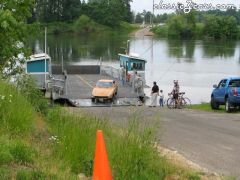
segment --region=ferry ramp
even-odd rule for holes
[[[76,74],[74,75],[68,75],[67,78],[67,96],[69,100],[77,106],[82,106],[80,107],[87,106],[111,106],[130,105],[135,101],[137,100],[137,94],[132,91],[131,87],[127,86],[123,86],[118,80],[115,80],[118,85],[118,93],[113,103],[109,102],[105,103],[101,102],[95,103],[91,101],[92,91],[97,81],[101,79],[114,79],[108,76],[102,76],[93,74],[93,75],[87,74],[89,75],[83,74]]]
[[[126,106],[136,104],[138,99],[138,95],[129,84],[122,85],[118,77],[116,69],[114,74],[112,69],[111,73],[101,72],[99,66],[70,66],[66,68],[64,75],[59,67],[53,68],[54,78],[56,80],[53,86],[54,86],[55,90],[54,89],[55,94],[59,94],[53,99],[65,99],[73,105],[78,107],[101,106]],[[118,93],[116,97],[113,102],[109,102],[105,103],[101,102],[95,103],[91,101],[92,91],[98,80],[101,79],[111,79],[115,80],[118,85]],[[60,89],[62,91],[57,91],[56,89]]]

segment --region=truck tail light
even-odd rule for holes
[[[237,88],[235,88],[231,91],[233,91],[233,96],[238,96],[238,93]]]

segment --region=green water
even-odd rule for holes
[[[65,63],[76,63],[88,60],[98,60],[101,56],[103,60],[108,61],[115,59],[117,59],[117,54],[120,52],[124,52],[124,48],[126,47],[126,42],[129,36],[125,35],[100,35],[88,36],[72,35],[59,35],[57,36],[51,35],[47,37],[47,43],[48,51],[54,63],[61,63],[62,55]],[[31,48],[35,50],[35,52],[44,52],[44,36],[39,36],[41,37],[36,37],[30,38],[29,44]]]
[[[121,35],[117,34],[113,35],[100,35],[88,36],[66,35],[52,36],[54,35],[48,36],[48,52],[55,64],[60,64],[63,56],[64,64],[94,64],[98,63],[100,57],[102,57],[103,63],[115,66],[119,66],[117,59],[117,53],[124,53],[126,47],[126,43],[129,38],[130,42],[130,51],[138,54],[147,60],[145,77],[147,84],[151,86],[153,81],[157,81],[160,87],[165,92],[171,91],[173,80],[178,79],[180,83],[181,90],[186,92],[189,97],[196,103],[209,101],[213,83],[217,84],[221,79],[230,76],[240,76],[240,42],[238,41],[193,40],[178,40],[158,39],[151,37],[142,37],[138,38],[133,36]],[[29,46],[37,52],[43,52],[44,48],[44,37],[37,37],[29,39]]]

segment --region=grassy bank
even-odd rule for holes
[[[200,110],[212,112],[222,113],[226,113],[225,106],[226,105],[220,105],[218,110],[213,110],[211,107],[210,103],[201,103],[203,104],[191,105],[190,109]],[[237,108],[236,110],[233,110],[233,113],[240,113],[240,112]]]
[[[221,105],[219,108],[219,110],[213,110],[211,107],[210,103],[201,103],[203,104],[199,104],[191,105],[190,109],[200,110],[212,112],[223,112],[221,113],[226,112],[225,109],[224,105]]]
[[[4,82],[0,81],[0,115],[1,119],[0,136],[0,179],[78,179],[78,174],[83,173],[88,176],[92,176],[96,131],[98,128],[103,130],[109,157],[110,163],[113,173],[114,179],[164,179],[172,177],[178,177],[181,179],[200,179],[200,173],[194,172],[175,165],[160,156],[157,148],[155,144],[155,129],[135,116],[128,120],[127,128],[114,127],[108,120],[99,119],[95,117],[82,114],[74,114],[60,108],[45,109],[44,101],[36,99],[32,102],[30,99],[39,95],[35,90],[31,89],[31,83],[24,82],[19,85],[27,90],[23,92],[19,91],[15,87]]]

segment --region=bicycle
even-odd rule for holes
[[[167,95],[169,95],[169,97],[167,101],[167,106],[169,109],[178,108],[180,109],[188,107],[191,105],[191,100],[189,98],[185,97],[184,98],[185,92],[183,92],[179,93],[179,95],[178,100],[174,99],[172,94],[171,93]],[[178,103],[175,102],[178,101]]]

